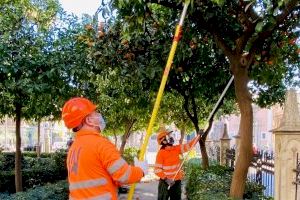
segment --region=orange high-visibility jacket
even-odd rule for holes
[[[107,139],[102,136],[97,132],[80,130],[76,134],[75,139],[68,153],[67,161],[69,188],[70,193],[68,198],[71,200],[83,200],[81,199],[90,200],[117,200],[117,189],[119,185],[133,183],[139,181],[143,176],[143,171],[138,167],[130,166],[120,155],[120,154],[114,145]]]
[[[168,146],[159,150],[156,157],[155,169],[154,170],[155,174],[161,178],[162,179],[169,178],[167,179],[181,180],[183,177],[183,171],[181,170],[177,173],[176,177],[174,177],[179,168],[181,163],[180,160],[179,155],[190,150],[193,144],[196,142],[197,138],[192,139],[190,142],[185,144],[172,146]]]

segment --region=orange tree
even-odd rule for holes
[[[125,149],[126,144],[128,139],[134,131],[144,129],[147,120],[149,116],[149,104],[150,106],[149,96],[150,94],[143,90],[140,82],[136,80],[136,77],[130,77],[117,69],[110,69],[112,71],[106,72],[105,76],[98,74],[95,82],[94,82],[97,86],[97,93],[99,93],[98,99],[101,110],[107,122],[107,127],[104,132],[104,134],[113,135],[115,138],[115,144],[116,142],[117,135],[121,135],[121,144],[119,149],[121,154],[123,154]]]
[[[199,124],[204,123],[225,86],[230,77],[228,68],[228,64],[224,56],[218,51],[211,51],[211,48],[215,48],[213,43],[207,39],[201,43],[201,36],[193,26],[189,23],[189,34],[185,34],[180,44],[173,64],[175,69],[170,72],[169,82],[167,83],[166,92],[171,92],[173,96],[178,96],[178,100],[165,98],[168,102],[163,102],[166,109],[161,110],[158,117],[167,121],[170,119],[177,123],[183,124],[184,118],[189,119],[198,133],[200,129]],[[166,23],[168,20],[173,26],[175,24],[177,15],[165,9],[153,6],[151,9],[151,16],[145,23],[143,31],[144,35],[122,33],[123,28],[122,18],[117,18],[112,22],[106,23],[107,28],[102,27],[87,38],[85,37],[85,41],[90,42],[92,37],[95,46],[91,48],[92,54],[99,65],[103,66],[107,66],[107,69],[119,69],[122,73],[120,77],[129,77],[134,79],[140,86],[142,91],[152,93],[156,93],[169,50],[171,43],[173,28],[170,24]],[[204,168],[208,168],[208,159],[205,147],[205,142],[209,129],[207,129],[202,138],[201,143],[201,148]],[[228,113],[232,111],[234,106],[229,103],[233,95],[232,91],[228,98],[222,113]],[[210,77],[210,81],[202,77]]]
[[[44,117],[55,119],[59,118],[60,114],[60,109],[64,101],[71,96],[83,94],[87,91],[89,85],[84,83],[84,79],[90,70],[86,66],[92,67],[89,62],[85,53],[84,48],[80,43],[76,43],[76,34],[81,31],[79,24],[76,18],[64,15],[56,0],[50,0],[41,2],[28,0],[22,1],[9,1],[7,0],[0,3],[0,67],[0,117],[7,115],[14,118],[16,122],[16,145],[15,168],[15,176],[16,192],[22,191],[21,156],[21,120],[26,119],[39,121]]]
[[[234,76],[234,85],[235,97],[241,114],[241,118],[239,131],[241,138],[241,143],[232,182],[231,187],[230,196],[234,198],[242,198],[244,190],[247,173],[252,157],[252,151],[253,113],[251,103],[256,102],[262,106],[266,106],[283,101],[284,94],[288,86],[295,84],[297,80],[293,78],[299,73],[299,48],[296,41],[299,35],[299,31],[296,27],[299,23],[299,0],[294,0],[284,1],[280,0],[276,1],[238,1],[234,0],[206,1],[197,1],[192,1],[192,5],[188,15],[188,23],[191,29],[195,29],[199,34],[196,41],[213,44],[214,54],[222,54],[226,57],[223,63],[227,63],[227,73],[230,71]],[[182,2],[169,0],[152,0],[140,1],[134,0],[128,1],[116,0],[111,3],[117,10],[122,22],[123,41],[130,44],[136,42],[140,42],[135,37],[142,34],[142,38],[147,38],[147,20],[155,18],[153,14],[153,8],[157,10],[161,14],[152,25],[155,29],[159,29],[162,37],[168,33],[164,25],[170,26],[174,25],[174,21],[165,20],[164,16],[168,15],[176,15],[182,8]],[[222,66],[214,65],[216,73],[225,70]],[[165,41],[157,39],[158,43],[150,43],[146,48],[153,45],[160,46],[158,45]],[[219,81],[224,81],[225,71],[222,76],[222,73],[214,76],[219,77]],[[214,82],[207,77],[206,81],[212,85],[208,86],[213,89]],[[167,48],[160,49],[158,47],[158,51],[162,55]],[[156,63],[152,63],[152,70],[160,65]],[[193,49],[197,44],[193,42],[189,45]],[[214,66],[207,66],[210,68]]]
[[[95,64],[95,68],[90,75],[90,79],[88,83],[95,87],[96,95],[92,97],[96,103],[97,103],[107,122],[107,127],[104,132],[104,134],[114,136],[116,145],[118,135],[122,135],[121,138],[120,153],[123,153],[128,139],[133,132],[139,130],[144,129],[146,125],[146,121],[149,117],[151,95],[154,95],[144,85],[141,72],[134,69],[140,64],[136,61],[134,53],[129,52],[121,55],[120,51],[126,51],[128,44],[125,42],[119,44],[119,33],[117,26],[111,27],[109,31],[103,24],[95,24],[92,18],[89,19],[85,20],[85,31],[78,35],[77,40],[84,44],[85,44],[89,52],[89,56]],[[99,28],[98,32],[95,26]],[[127,69],[123,69],[125,65]]]
[[[127,94],[128,99],[136,91],[140,91],[136,98],[142,97],[153,98],[147,103],[154,101],[152,93],[156,93],[161,78],[161,74],[170,48],[173,30],[173,26],[176,22],[177,14],[158,6],[153,6],[151,9],[151,15],[144,25],[143,36],[132,31],[132,34],[127,34],[122,32],[123,26],[123,19],[119,16],[106,24],[101,24],[98,29],[91,25],[85,26],[89,31],[85,34],[80,36],[80,39],[86,42],[91,48],[91,53],[97,64],[104,70],[102,76],[108,79],[109,87],[116,81],[109,83],[110,78],[109,74],[113,73],[120,78],[118,87],[114,89],[114,93],[122,90],[121,87],[127,87],[131,93]],[[213,43],[208,39],[204,42],[200,41],[201,34],[194,29],[192,24],[189,23],[189,34],[185,34],[181,43],[180,42],[178,53],[174,61],[174,66],[175,70],[171,71],[169,80],[167,84],[166,92],[170,92],[169,98],[164,98],[164,109],[160,111],[158,118],[162,119],[165,122],[172,120],[177,124],[185,124],[188,119],[198,133],[200,129],[199,124],[204,123],[221,93],[230,77],[228,64],[223,54],[216,50]],[[209,129],[204,132],[200,145],[203,159],[203,164],[204,168],[208,168],[208,158],[205,146],[205,142]],[[226,103],[222,113],[230,113],[233,109],[232,104]],[[149,107],[144,106],[142,110],[149,112]],[[233,95],[228,95],[229,103]],[[208,76],[214,85],[207,81]],[[125,107],[119,106],[119,112]],[[133,90],[132,84],[138,90]],[[174,98],[177,94],[178,100]]]

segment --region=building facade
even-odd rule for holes
[[[258,107],[257,105],[253,105],[253,146],[258,149],[270,151],[274,151],[274,136],[270,131],[278,126],[283,114],[283,108],[279,105],[274,106],[269,109],[263,108]],[[235,139],[239,134],[240,114],[234,114],[232,115],[225,116],[220,119],[214,122],[211,131],[209,135],[209,140],[215,141],[219,141],[222,136],[224,128],[225,122],[227,125],[229,138],[231,138],[231,147],[234,147],[236,143]]]

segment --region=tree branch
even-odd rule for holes
[[[213,36],[217,45],[224,53],[229,59],[233,59],[233,52],[231,48],[226,44],[224,40],[219,33],[219,30],[215,30],[211,23],[207,22],[203,16],[206,14],[202,13],[200,10],[196,12],[192,14],[194,15],[189,16],[192,20],[193,21],[197,22],[197,26],[202,29],[207,31],[211,33]]]
[[[297,8],[297,5],[299,5],[299,0],[292,0],[287,3],[285,8],[281,14],[276,17],[277,26],[283,22],[286,18],[293,10]]]
[[[188,97],[186,94],[184,97],[184,105],[183,106],[189,118],[193,121],[193,117],[194,118],[190,112],[189,109],[189,102]]]
[[[299,0],[292,0],[287,3],[285,8],[280,15],[278,15],[275,19],[276,23],[274,25],[269,27],[268,29],[264,31],[259,33],[257,38],[253,41],[253,45],[250,50],[251,53],[255,53],[255,51],[261,47],[266,39],[271,36],[276,28],[284,22],[287,17],[292,11],[296,9],[298,4],[299,4]]]
[[[194,116],[195,124],[196,122],[198,127],[198,121],[197,108],[194,95],[192,92],[191,96],[192,100],[191,98],[192,102],[192,108]]]
[[[254,2],[252,1],[248,1],[240,0],[238,4],[237,3],[237,7],[240,9],[236,9],[241,11],[243,11],[241,12],[245,14],[244,16],[246,17],[247,23],[253,23],[251,22],[256,21],[260,18],[257,14],[253,7]],[[248,18],[250,17],[251,19]]]
[[[182,10],[183,7],[182,4],[177,4],[173,2],[171,2],[167,0],[146,0],[145,3],[153,3],[157,4],[170,8],[175,9]]]
[[[288,20],[285,24],[281,24],[278,28],[278,30],[283,31],[287,31],[289,29],[297,28],[295,27],[299,24],[293,24],[292,20]],[[300,12],[296,12],[298,13],[295,13],[298,19],[296,20],[299,20],[300,16]],[[300,5],[298,7],[297,5],[293,11],[300,10]]]
[[[244,26],[244,31],[241,37],[239,37],[236,41],[236,48],[235,50],[236,54],[242,54],[244,49],[246,46],[249,39],[255,32],[255,27],[257,23],[258,15],[256,19],[255,17],[255,22],[252,22],[252,20],[248,18],[247,12],[248,13],[253,13],[250,11],[253,11],[252,2],[249,4],[245,6],[239,6],[241,12],[238,14],[240,23]],[[246,9],[248,10],[245,10],[247,6],[248,6],[250,7]],[[252,19],[251,15],[250,16]]]
[[[234,58],[234,56],[233,52],[230,47],[226,44],[224,39],[221,37],[217,31],[213,30],[212,33],[216,43],[219,48],[224,52],[225,56],[227,56],[231,62]]]
[[[253,26],[251,27],[245,31],[243,35],[236,40],[236,54],[242,54],[244,49],[245,49],[246,46],[248,41],[251,37],[255,31],[255,26]],[[256,23],[255,24],[256,26]]]
[[[208,129],[205,129],[201,137],[201,140],[206,141],[206,139],[208,135],[209,131],[210,132],[213,122],[213,117],[209,120],[209,124],[207,128]]]

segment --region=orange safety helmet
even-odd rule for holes
[[[157,141],[159,145],[160,145],[163,140],[164,140],[166,136],[170,134],[170,133],[174,131],[170,131],[166,129],[162,129],[160,130],[159,131],[157,137]]]
[[[88,115],[94,111],[95,111],[96,107],[91,101],[85,98],[80,97],[76,97],[67,101],[64,105],[62,109],[62,118],[67,128],[69,128],[69,129],[78,127],[82,122],[83,119]]]

